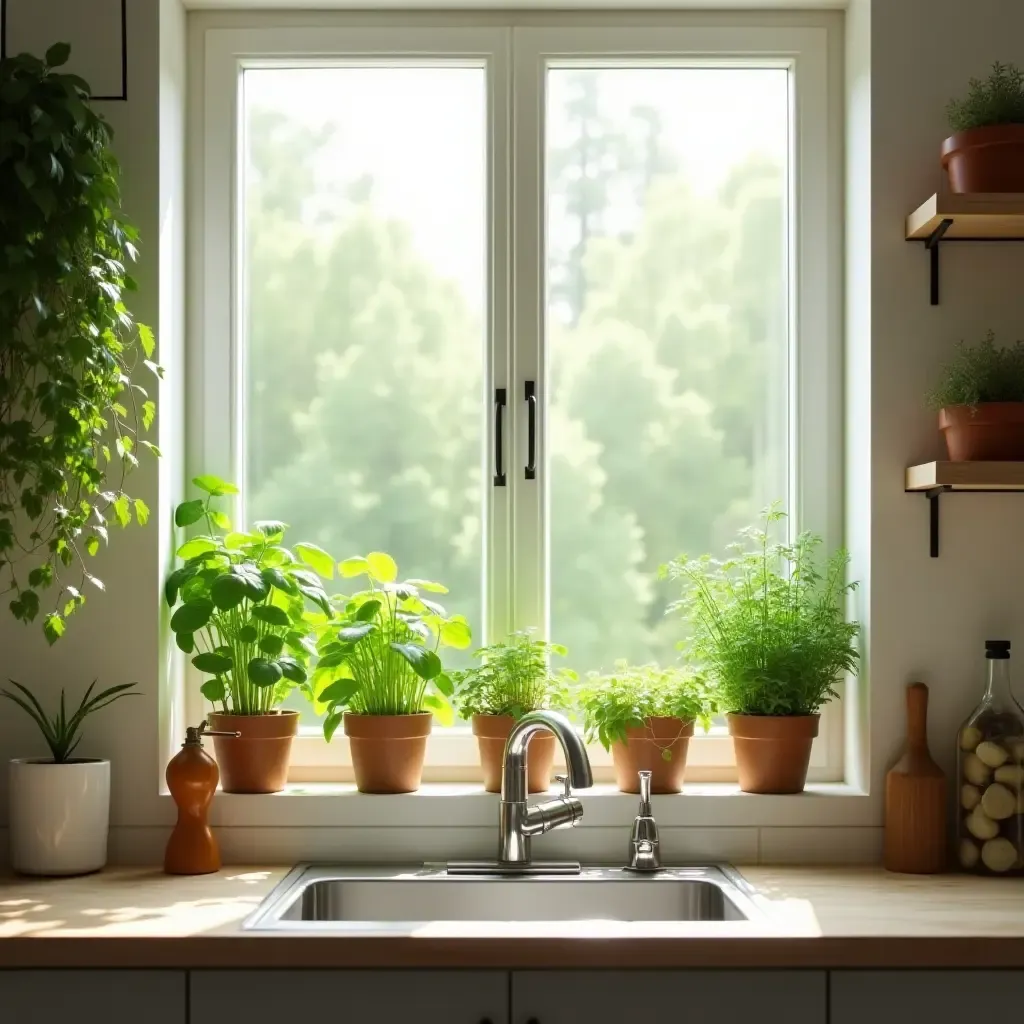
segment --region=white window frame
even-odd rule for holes
[[[522,394],[524,380],[537,380],[543,398],[544,248],[544,69],[552,62],[596,61],[611,66],[633,62],[784,67],[790,72],[792,112],[789,195],[790,365],[790,493],[787,497],[794,528],[815,530],[834,548],[842,539],[842,415],[840,311],[841,211],[840,94],[828,71],[828,29],[741,23],[735,16],[719,27],[685,13],[594,18],[585,13],[550,16],[507,13],[496,17],[441,15],[436,16],[322,14],[315,25],[285,16],[284,23],[210,27],[195,34],[193,81],[202,83],[191,110],[200,141],[190,156],[190,268],[186,463],[191,472],[212,471],[242,484],[244,395],[243,311],[239,253],[243,250],[237,199],[241,180],[239,100],[242,68],[369,62],[379,65],[435,60],[488,66],[488,168],[490,315],[483,400],[489,409],[495,386],[507,388],[505,464],[511,487],[485,487],[487,522],[485,618],[489,637],[532,624],[547,631],[546,473],[528,485],[520,480],[527,453]],[[304,732],[295,743],[291,781],[352,781],[348,743],[339,732],[330,747],[318,736]],[[425,777],[426,781],[469,781],[476,777],[476,743],[466,728],[433,734]],[[811,781],[836,782],[844,777],[842,701],[826,707],[812,758]],[[719,729],[691,741],[687,777],[700,783],[735,779],[731,740]],[[206,708],[191,668],[184,693],[189,720],[199,720]],[[591,751],[597,781],[611,781],[611,758],[600,747]],[[544,466],[544,401],[539,402],[538,464]],[[487,416],[485,452],[493,452],[493,417]]]

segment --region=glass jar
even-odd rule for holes
[[[962,869],[983,874],[999,875],[1022,874],[1024,867],[1024,711],[1012,694],[1009,672],[1010,641],[985,641],[988,676],[987,687],[982,701],[959,730],[957,758],[958,840],[957,858]]]

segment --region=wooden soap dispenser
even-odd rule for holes
[[[169,789],[178,809],[177,821],[166,847],[164,865],[165,874],[190,875],[217,872],[221,866],[219,850],[208,821],[209,809],[219,781],[219,767],[203,748],[202,737],[206,735],[238,736],[238,733],[209,731],[205,720],[197,727],[188,727],[183,747],[168,763],[165,776]]]

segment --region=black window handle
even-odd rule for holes
[[[495,487],[506,487],[506,476],[503,463],[503,412],[507,402],[507,393],[505,388],[496,388],[494,402],[494,427],[495,447],[494,451],[495,465],[495,472],[493,481]]]
[[[525,468],[525,479],[533,481],[536,477],[536,428],[537,402],[536,385],[534,381],[528,379],[525,383],[524,395],[528,411],[528,445],[527,464]]]

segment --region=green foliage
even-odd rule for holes
[[[212,677],[202,685],[202,693],[226,712],[245,715],[268,714],[281,704],[296,685],[312,701],[315,697],[307,668],[316,650],[316,637],[334,615],[320,577],[283,544],[286,525],[276,521],[257,522],[249,532],[233,532],[228,517],[214,506],[215,499],[238,492],[235,486],[210,475],[194,478],[193,482],[207,497],[183,502],[175,511],[175,523],[182,527],[204,520],[209,533],[190,538],[176,551],[183,564],[172,572],[165,583],[165,600],[174,610],[170,622],[179,649],[192,656],[193,667]]]
[[[716,685],[716,704],[722,712],[747,715],[810,715],[837,694],[833,686],[840,676],[857,668],[859,623],[845,621],[844,599],[857,585],[845,582],[848,554],[840,548],[821,572],[816,564],[816,551],[822,540],[805,532],[790,544],[771,542],[769,532],[785,517],[776,504],[762,512],[762,526],[742,530],[742,541],[732,546],[732,557],[721,562],[707,556],[694,560],[682,556],[666,566],[666,575],[684,584],[684,598],[673,607],[684,610],[695,632],[685,647],[698,661]]]
[[[568,652],[563,645],[532,639],[529,630],[511,634],[505,641],[493,643],[473,653],[480,664],[452,674],[455,691],[455,702],[461,716],[467,720],[473,715],[510,715],[517,720],[529,711],[566,706],[568,697],[567,685],[577,680],[577,674],[566,667],[552,672],[549,663],[552,655],[565,656]]]
[[[4,689],[0,690],[0,695],[21,707],[33,720],[40,730],[51,752],[54,763],[67,763],[81,741],[81,731],[87,717],[123,697],[139,694],[126,692],[138,685],[134,683],[116,685],[92,696],[96,680],[88,687],[77,709],[69,718],[66,711],[65,691],[61,690],[59,709],[51,719],[40,702],[28,688],[10,679],[17,692]]]
[[[65,619],[85,602],[84,583],[104,588],[86,562],[107,542],[109,518],[126,527],[133,517],[144,525],[149,509],[124,491],[127,474],[138,465],[139,448],[157,450],[140,436],[152,423],[156,407],[135,377],[139,360],[155,372],[152,331],[133,322],[123,296],[136,287],[125,266],[136,258],[136,231],[120,217],[119,170],[110,148],[112,129],[90,106],[88,85],[79,78],[52,70],[66,61],[70,49],[62,43],[50,48],[44,62],[26,54],[0,61],[0,218],[4,239],[0,251],[0,594],[10,594],[9,611],[25,623],[38,618],[43,594],[51,590],[42,628],[50,644],[64,634]],[[65,582],[73,567],[78,586]]]
[[[375,552],[338,563],[342,578],[365,576],[369,587],[348,597],[335,596],[331,603],[339,610],[340,629],[324,629],[318,647],[320,659],[315,676],[332,680],[322,690],[317,686],[318,701],[327,707],[323,733],[329,742],[347,710],[363,715],[401,715],[431,711],[445,724],[452,724],[452,709],[448,700],[453,694],[453,682],[445,673],[437,651],[442,645],[465,650],[472,640],[469,625],[461,614],[449,617],[442,606],[422,593],[448,593],[443,585],[421,580],[397,582],[398,570],[395,561],[385,553]]]
[[[971,347],[960,341],[955,356],[943,368],[938,384],[928,396],[928,404],[935,409],[964,405],[973,407],[987,402],[1024,402],[1024,342],[1018,341],[1012,346],[996,347],[994,333],[990,330],[982,341]]]
[[[765,424],[774,422],[764,386],[786,337],[786,293],[782,253],[785,175],[775,162],[751,159],[711,193],[694,193],[650,119],[628,118],[628,133],[594,108],[591,83],[580,82],[563,137],[551,139],[552,207],[568,210],[570,222],[551,252],[552,289],[566,317],[552,319],[548,449],[551,496],[551,633],[569,648],[567,663],[578,671],[610,669],[617,660],[674,662],[679,627],[663,615],[677,591],[655,571],[680,550],[721,552],[725,541],[764,504],[755,491],[762,461],[774,458]],[[365,181],[324,188],[320,171],[336,150],[325,132],[275,110],[256,108],[248,126],[254,172],[246,194],[251,409],[247,505],[258,516],[280,516],[328,551],[387,550],[409,575],[445,580],[477,635],[483,620],[481,575],[480,369],[484,330],[462,289],[417,241],[411,228]],[[636,196],[636,221],[616,215],[624,196]],[[449,668],[468,668],[469,658],[456,651],[444,659]],[[288,338],[288,360],[281,359],[281,338]]]
[[[614,743],[626,743],[628,728],[644,728],[649,717],[673,717],[685,722],[699,721],[705,729],[709,728],[713,705],[711,694],[703,677],[687,668],[660,668],[656,665],[632,666],[620,660],[612,673],[604,675],[590,674],[586,683],[576,694],[576,703],[583,715],[587,742],[599,741],[607,751]],[[671,751],[664,747],[661,755],[667,760],[671,760]]]
[[[1024,124],[1024,73],[1014,64],[1003,64],[997,61],[993,63],[990,75],[984,80],[970,78],[967,96],[961,100],[951,100],[947,107],[947,118],[952,131],[957,132],[988,126],[1012,124]]]

